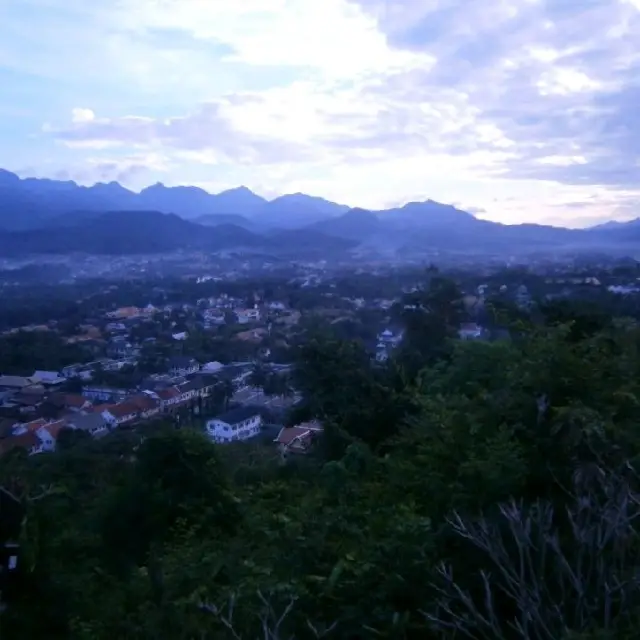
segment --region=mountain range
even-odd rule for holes
[[[640,222],[610,223],[582,230],[531,224],[506,225],[479,219],[466,211],[430,200],[408,203],[401,207],[379,211],[351,207],[297,192],[267,201],[243,186],[216,194],[191,186],[168,187],[159,183],[135,193],[115,182],[87,187],[68,181],[20,177],[0,168],[0,258],[39,253],[63,253],[126,254],[167,252],[179,249],[223,250],[246,249],[275,253],[281,256],[334,254],[351,250],[406,254],[429,250],[486,253],[518,253],[531,251],[576,249],[623,250],[640,247]]]

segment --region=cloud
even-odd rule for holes
[[[0,43],[0,60],[24,70],[45,69],[50,76],[72,56],[75,30],[85,25],[79,41],[86,47],[69,68],[77,74],[78,89],[62,111],[42,116],[41,145],[61,145],[73,167],[87,158],[99,161],[105,173],[135,182],[161,174],[170,183],[199,183],[215,189],[242,184],[268,192],[307,190],[357,205],[375,207],[426,197],[465,204],[489,217],[506,221],[543,220],[581,224],[585,219],[633,215],[639,197],[640,122],[636,114],[640,88],[640,2],[627,0],[525,0],[476,2],[453,0],[249,0],[239,3],[211,0],[114,0],[92,10],[78,0],[69,0],[51,27],[36,25],[34,32],[44,37],[50,60],[16,53]],[[93,77],[87,68],[101,64],[111,94],[82,90],[82,80]],[[150,157],[166,159],[163,167],[150,162],[145,172],[134,168]],[[62,5],[59,0],[24,0],[51,9]],[[12,14],[11,26],[20,29],[19,16]]]

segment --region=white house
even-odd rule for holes
[[[397,347],[401,342],[403,338],[403,333],[401,332],[397,334],[393,333],[389,328],[380,333],[377,337],[378,342],[376,348],[376,360],[379,362],[383,362],[387,360],[391,351]]]
[[[250,322],[256,322],[260,320],[260,311],[256,308],[250,308],[248,309],[236,309],[235,312],[236,317],[239,324],[246,324]]]
[[[481,327],[475,323],[463,323],[460,327],[458,334],[461,339],[468,340],[478,339],[482,337],[483,331],[482,327]]]
[[[31,377],[35,382],[40,383],[46,385],[55,385],[60,384],[66,381],[66,378],[62,376],[56,371],[38,371],[37,369]]]
[[[223,443],[249,439],[259,434],[262,426],[262,417],[257,409],[250,407],[239,407],[206,422],[206,428],[207,434],[211,437],[214,442]]]
[[[214,361],[206,363],[202,366],[202,371],[212,373],[220,371],[224,368],[223,364],[217,361]]]
[[[51,452],[55,450],[56,446],[56,432],[52,432],[46,426],[41,427],[35,432],[41,444],[41,452]]]

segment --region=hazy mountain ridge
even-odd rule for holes
[[[10,172],[0,170],[0,230],[0,253],[7,256],[41,252],[132,253],[148,253],[192,248],[212,251],[240,247],[275,252],[279,255],[291,255],[300,252],[344,251],[359,246],[394,252],[434,250],[505,252],[516,253],[542,249],[622,247],[640,245],[640,221],[600,225],[584,231],[534,224],[507,225],[479,219],[469,212],[430,200],[379,211],[352,208],[300,193],[286,195],[267,201],[243,186],[213,195],[197,187],[167,187],[159,183],[135,193],[114,182],[84,188],[73,182],[31,178],[21,179]]]
[[[101,183],[88,187],[78,185],[74,182],[34,178],[22,179],[8,171],[0,169],[0,229],[25,230],[49,225],[51,220],[78,211],[86,215],[118,210],[133,211],[154,211],[176,214],[188,220],[205,219],[208,225],[214,224],[213,216],[221,216],[220,222],[230,222],[229,216],[240,216],[234,222],[247,227],[257,224],[262,228],[275,227],[293,228],[313,223],[328,216],[339,215],[349,210],[347,206],[330,202],[321,198],[298,193],[281,196],[269,201],[255,194],[244,186],[212,194],[198,187],[187,186],[167,187],[159,182],[136,193],[115,182]]]
[[[167,253],[179,250],[205,251],[209,252],[234,250],[257,251],[284,257],[301,257],[317,253],[334,253],[351,249],[356,243],[343,239],[329,237],[321,233],[303,229],[295,230],[275,231],[267,235],[255,233],[235,224],[223,224],[213,227],[186,220],[174,214],[167,214],[155,211],[114,211],[77,219],[75,224],[65,224],[28,230],[12,231],[0,231],[0,257],[17,257],[26,255],[79,253],[101,255],[125,255]]]

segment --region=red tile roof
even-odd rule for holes
[[[176,398],[181,395],[178,389],[174,387],[170,387],[168,388],[159,390],[155,393],[163,400],[168,400]]]
[[[128,399],[127,403],[132,405],[136,407],[139,411],[150,411],[159,408],[158,402],[149,396],[145,394],[139,394],[141,395],[134,396]]]
[[[30,422],[24,425],[29,432],[35,433],[39,429],[47,424],[46,420],[41,418]]]
[[[48,431],[52,438],[57,439],[59,434],[62,429],[68,426],[66,420],[58,420],[58,421],[50,423],[44,426],[45,430]]]
[[[130,402],[124,402],[112,406],[108,409],[109,413],[116,418],[123,418],[132,414],[137,414],[139,410],[136,405]]]
[[[27,432],[0,440],[0,455],[3,455],[14,449],[19,447],[27,449],[40,445],[40,439],[32,432]]]
[[[116,405],[106,404],[99,404],[101,405],[96,405],[88,409],[91,413],[101,413],[105,411],[110,411],[111,408]]]
[[[75,408],[82,408],[88,401],[86,398],[78,394],[66,394],[64,397],[65,406]]]

